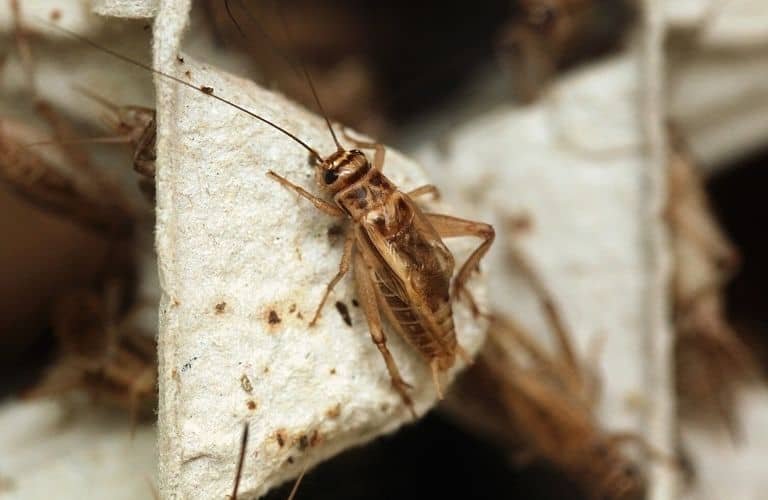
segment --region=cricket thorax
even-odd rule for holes
[[[401,229],[409,221],[412,214],[408,208],[392,202],[397,191],[393,184],[377,170],[367,170],[355,182],[351,182],[347,187],[339,191],[334,197],[337,203],[355,220],[364,220],[379,227],[383,237],[389,237]]]

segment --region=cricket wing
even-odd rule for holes
[[[372,271],[387,315],[400,334],[427,358],[431,359],[436,357],[453,359],[456,341],[450,301],[450,280],[454,266],[454,259],[434,229],[421,212],[406,195],[397,192],[384,209],[372,211],[358,232],[358,246]]]

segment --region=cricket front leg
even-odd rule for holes
[[[344,213],[340,208],[312,194],[301,187],[293,183],[269,169],[267,175],[281,184],[285,187],[308,200],[318,209],[329,215],[337,217],[343,217]]]
[[[441,195],[439,189],[435,186],[431,184],[426,184],[407,192],[407,195],[412,198],[419,197],[425,195],[432,195],[433,200],[439,200]]]
[[[313,317],[308,326],[314,326],[318,320],[323,307],[330,293],[341,278],[347,273],[354,249],[355,235],[354,230],[350,229],[347,233],[342,256],[340,263],[339,270],[332,280],[327,284],[326,289]]]
[[[475,249],[462,266],[454,280],[452,294],[456,298],[460,293],[466,297],[475,316],[479,315],[480,311],[472,295],[466,288],[466,284],[471,274],[475,269],[479,269],[479,262],[489,249],[495,238],[495,231],[491,225],[440,214],[426,214],[429,221],[442,238],[473,236],[483,239],[482,243]]]
[[[355,252],[354,257],[355,280],[357,284],[358,299],[365,314],[368,324],[371,337],[384,359],[393,387],[400,395],[403,403],[407,406],[415,421],[417,416],[408,390],[411,386],[402,379],[398,368],[387,346],[387,340],[384,332],[380,313],[376,288],[371,276],[371,272],[360,252]]]

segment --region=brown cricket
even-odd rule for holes
[[[108,49],[53,24],[57,29],[105,53],[202,93],[257,119],[288,137],[309,152],[315,167],[317,181],[332,197],[332,202],[316,196],[272,171],[268,175],[287,188],[310,201],[318,209],[331,216],[347,219],[352,223],[346,231],[344,248],[339,271],[327,286],[310,326],[315,324],[330,292],[350,267],[354,267],[359,301],[367,319],[371,337],[383,357],[392,385],[415,418],[416,414],[408,389],[388,348],[382,320],[382,312],[392,326],[429,364],[438,396],[443,397],[438,375],[453,366],[457,354],[470,363],[469,358],[457,342],[451,301],[461,295],[467,299],[474,313],[479,315],[479,309],[466,287],[467,280],[491,245],[495,233],[490,225],[440,214],[425,213],[413,202],[412,197],[439,192],[434,185],[425,185],[406,193],[399,190],[382,172],[385,156],[384,145],[356,140],[344,134],[358,149],[347,150],[340,143],[327,115],[323,114],[337,150],[325,158],[298,137],[266,118],[220,96],[208,87],[198,86]],[[455,260],[441,238],[475,236],[483,240],[459,270],[451,285]],[[323,109],[308,72],[303,70],[319,108]],[[361,149],[370,149],[375,152],[372,163]]]
[[[708,203],[707,196],[694,159],[680,131],[670,124],[669,129],[670,156],[669,161],[669,199],[667,209],[673,255],[672,291],[673,319],[675,327],[675,375],[680,415],[686,419],[725,428],[735,440],[739,435],[738,410],[738,391],[748,383],[758,380],[759,371],[756,361],[726,317],[724,302],[724,287],[739,268],[739,254],[720,229]]]
[[[542,87],[546,86],[559,68],[569,61],[602,51],[615,43],[634,16],[635,0],[520,0],[515,5],[516,15],[499,37],[499,48],[502,54],[515,54],[520,65],[516,75],[518,91],[523,101],[530,102],[540,95]]]
[[[49,318],[50,327],[58,343],[58,355],[39,383],[22,394],[29,398],[57,395],[81,388],[96,399],[127,409],[134,418],[152,413],[156,381],[155,340],[140,333],[133,325],[132,318],[136,297],[136,228],[141,216],[117,184],[92,163],[87,152],[81,149],[80,143],[89,141],[79,138],[73,125],[50,104],[36,95],[31,47],[23,33],[18,5],[12,2],[16,25],[18,51],[25,67],[36,111],[46,120],[54,134],[45,155],[30,147],[29,137],[35,133],[23,125],[7,119],[0,121],[0,182],[33,205],[67,219],[100,237],[107,246],[96,274],[89,282],[74,286],[54,299]]]
[[[155,199],[156,151],[155,141],[156,133],[155,110],[144,106],[128,105],[119,105],[102,96],[82,87],[77,87],[78,92],[102,106],[105,111],[104,124],[115,134],[107,137],[83,139],[83,143],[105,143],[126,144],[130,146],[133,151],[132,165],[135,172],[139,174],[138,183],[141,190],[147,199],[154,203]]]
[[[438,374],[453,366],[457,354],[470,361],[457,341],[452,312],[452,298],[464,293],[476,315],[480,311],[465,286],[472,270],[476,268],[493,241],[494,231],[490,225],[439,214],[423,213],[413,201],[411,197],[438,192],[434,185],[426,185],[404,194],[382,173],[385,150],[382,145],[348,139],[359,148],[369,148],[375,150],[373,162],[359,149],[345,150],[328,123],[338,150],[325,159],[310,149],[316,161],[316,181],[332,195],[334,204],[318,197],[271,171],[269,175],[284,186],[310,201],[319,209],[331,216],[348,218],[352,223],[347,230],[339,271],[327,286],[310,325],[315,325],[331,290],[353,264],[356,278],[358,299],[366,315],[372,339],[382,354],[394,387],[413,413],[412,401],[407,392],[408,384],[402,379],[396,364],[387,347],[381,317],[382,310],[394,329],[429,362],[438,394],[442,397]],[[453,274],[454,258],[441,239],[456,236],[477,236],[483,240],[460,269],[451,287],[450,281]]]
[[[59,354],[53,365],[48,368],[43,379],[22,395],[28,398],[46,397],[64,394],[75,389],[83,390],[95,401],[108,404],[128,411],[133,425],[138,419],[152,416],[156,405],[157,362],[155,341],[131,325],[131,315],[121,315],[116,301],[115,290],[107,290],[106,296],[99,295],[92,290],[78,289],[58,300],[52,316],[52,329],[59,343]]]
[[[597,374],[588,369],[594,361],[579,359],[568,328],[543,280],[529,263],[513,240],[508,247],[509,257],[536,295],[554,341],[555,351],[550,351],[513,319],[495,316],[491,324],[487,343],[476,363],[460,380],[451,407],[496,440],[501,436],[516,452],[513,457],[516,464],[539,460],[550,463],[577,484],[589,499],[629,500],[642,498],[645,487],[645,479],[640,469],[621,447],[626,444],[635,444],[645,454],[656,456],[640,436],[630,432],[610,432],[602,428],[595,414],[599,400],[600,384]],[[510,223],[514,238],[530,224],[522,217]]]

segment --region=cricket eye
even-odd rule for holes
[[[324,180],[326,184],[331,184],[336,181],[337,177],[338,179],[338,175],[335,171],[329,170],[327,170],[324,175]]]

